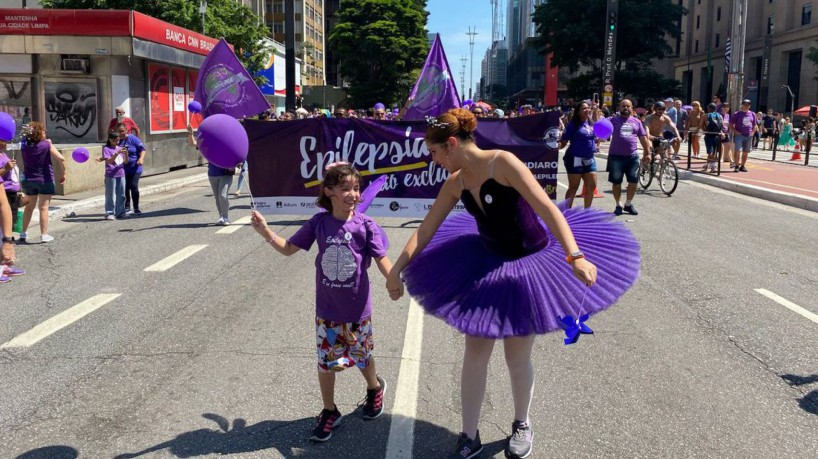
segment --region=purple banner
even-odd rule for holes
[[[195,99],[201,103],[203,117],[221,113],[239,119],[256,115],[270,108],[264,96],[247,71],[230,48],[227,42],[222,38],[207,56],[201,66],[196,85],[195,94]]]
[[[405,108],[404,119],[409,120],[423,120],[427,116],[438,116],[452,108],[460,107],[460,101],[454,80],[438,33],[436,36],[420,75],[411,92]]]
[[[421,217],[425,215],[449,174],[446,170],[435,165],[427,150],[424,138],[426,121],[380,121],[364,119],[329,119],[317,118],[282,122],[246,120],[244,124],[250,140],[248,159],[249,182],[258,210],[267,214],[313,214],[316,210],[315,202],[325,166],[336,161],[349,161],[364,175],[362,189],[379,176],[387,175],[383,189],[370,205],[367,215],[379,216]],[[552,199],[556,197],[558,146],[558,111],[512,119],[480,119],[476,133],[476,143],[483,149],[503,149],[514,153],[525,163]],[[459,202],[456,209],[463,210]]]

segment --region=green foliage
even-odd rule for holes
[[[607,20],[605,0],[550,0],[536,7],[532,20],[536,24],[538,36],[535,40],[535,45],[543,54],[553,53],[552,61],[553,65],[567,68],[573,72],[577,71],[580,65],[591,67],[596,72],[601,72]],[[617,32],[616,67],[621,70],[624,62],[643,70],[654,57],[660,59],[672,56],[674,52],[667,40],[679,38],[682,33],[677,22],[687,11],[674,0],[621,0],[618,13]]]
[[[808,52],[807,52],[805,56],[807,60],[811,61],[817,68],[818,66],[818,48],[814,47],[810,47]],[[817,76],[813,78],[817,80],[818,80],[818,76]]]
[[[329,47],[340,57],[340,73],[350,82],[349,95],[353,106],[371,106],[377,102],[402,104],[419,74],[428,52],[426,37],[426,0],[342,0],[338,14],[339,22],[328,38]]]
[[[236,54],[251,75],[255,75],[262,67],[266,59],[268,51],[263,48],[262,40],[269,35],[269,31],[259,22],[259,18],[248,8],[232,0],[209,0],[205,21],[206,35],[217,38],[223,37],[234,46]],[[199,13],[199,0],[42,0],[41,5],[45,8],[84,9],[111,9],[134,10],[181,27],[198,32],[202,31],[201,15]],[[266,84],[266,78],[256,77],[256,84]]]

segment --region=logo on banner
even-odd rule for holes
[[[390,210],[394,211],[398,211],[400,208],[400,206],[398,202],[394,201],[392,201],[389,205]]]
[[[233,73],[225,65],[218,64],[208,70],[204,77],[204,88],[206,95],[206,104],[209,104],[218,99],[222,105],[230,107],[236,107],[245,100],[245,94],[243,84],[249,80],[246,75]]]
[[[558,149],[559,143],[559,129],[556,127],[552,127],[547,130],[544,134],[543,139],[547,147],[554,149]]]

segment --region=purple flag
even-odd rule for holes
[[[226,114],[238,119],[256,115],[270,108],[269,104],[260,90],[224,39],[222,38],[214,48],[208,54],[201,66],[196,85],[195,98],[202,106],[202,116],[206,117],[215,114]]]
[[[421,73],[413,88],[406,105],[404,120],[420,120],[428,116],[438,116],[452,108],[460,107],[460,101],[454,81],[439,35],[437,34]]]

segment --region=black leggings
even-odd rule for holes
[[[131,209],[131,200],[133,200],[133,210],[139,210],[139,192],[138,183],[142,173],[131,173],[133,174],[126,173],[125,178],[125,209]]]

